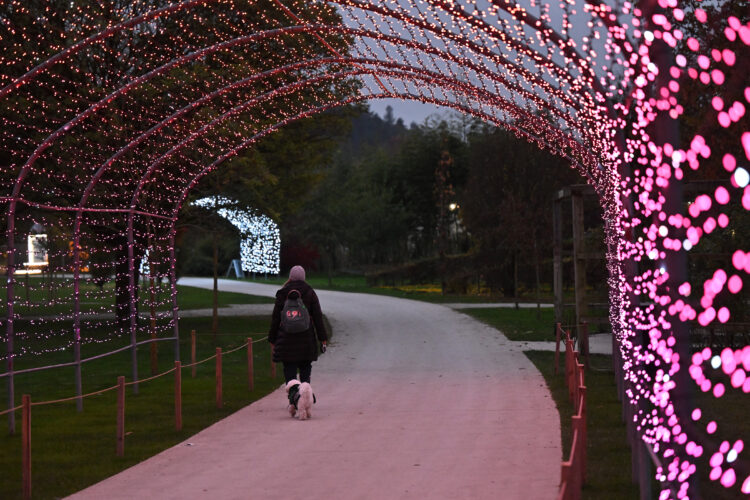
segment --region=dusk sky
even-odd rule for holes
[[[449,109],[436,106],[431,104],[427,104],[412,100],[390,99],[377,99],[368,101],[371,111],[378,114],[381,118],[385,116],[386,107],[389,105],[393,108],[393,112],[395,119],[402,118],[407,127],[413,122],[421,125],[428,116],[436,113],[441,115],[446,113]]]

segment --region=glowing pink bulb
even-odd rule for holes
[[[730,292],[735,294],[741,291],[743,284],[742,279],[738,275],[734,275],[729,278],[728,283],[728,288]]]
[[[716,481],[717,480],[721,477],[722,471],[720,467],[713,467],[711,471],[709,477],[712,481]]]
[[[732,387],[736,388],[740,388],[744,383],[747,377],[745,371],[741,369],[736,369],[730,378]]]
[[[735,268],[739,270],[743,270],[745,266],[746,257],[745,253],[741,250],[736,250],[732,257],[732,263]]]
[[[719,398],[723,396],[725,392],[725,388],[723,384],[722,383],[718,383],[714,386],[713,391],[713,393],[714,397]]]
[[[710,421],[707,426],[706,429],[709,434],[711,434],[715,433],[717,429],[717,425],[715,421]]]
[[[712,217],[710,217],[704,222],[703,227],[705,233],[709,234],[715,229],[716,225],[716,220]]]
[[[725,323],[729,320],[730,316],[730,312],[728,308],[724,307],[723,307],[721,308],[720,308],[717,314],[718,319],[721,323]]]
[[[724,61],[727,65],[732,66],[734,65],[736,61],[736,57],[735,53],[731,50],[725,48],[722,52],[722,56]]]
[[[727,189],[721,186],[716,189],[714,196],[717,202],[721,205],[727,204],[730,200],[730,195]]]
[[[746,494],[750,494],[750,476],[748,476],[743,483],[741,490],[742,493]]]
[[[736,476],[734,470],[730,468],[724,472],[721,478],[721,484],[726,488],[730,488],[735,484],[736,480]]]

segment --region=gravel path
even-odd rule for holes
[[[311,421],[292,420],[285,411],[285,397],[281,389],[158,455],[71,497],[78,499],[154,498],[159,499],[458,499],[553,499],[556,495],[562,457],[558,413],[541,376],[514,343],[495,330],[449,308],[438,305],[374,295],[318,291],[322,307],[337,333],[332,346],[313,367],[312,383],[318,398]],[[220,280],[220,290],[273,296],[276,286]],[[211,279],[181,279],[183,285],[211,287]]]

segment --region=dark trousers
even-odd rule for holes
[[[311,361],[302,361],[298,362],[283,362],[283,370],[286,383],[297,378],[297,373],[299,369],[299,378],[300,382],[305,382],[310,383],[311,371],[312,368]]]

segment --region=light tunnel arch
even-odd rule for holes
[[[679,213],[668,207],[668,187],[687,160],[699,162],[704,149],[697,136],[680,141],[647,137],[655,116],[678,115],[679,91],[673,90],[672,82],[685,83],[690,67],[657,57],[684,17],[701,14],[681,11],[674,2],[646,2],[636,5],[591,1],[578,3],[594,30],[607,32],[612,66],[619,70],[599,70],[593,44],[580,43],[564,25],[559,34],[549,14],[551,4],[542,2],[536,11],[503,0],[477,1],[374,2],[346,0],[314,3],[335,6],[361,22],[358,27],[322,24],[293,13],[292,25],[245,35],[244,41],[306,34],[323,41],[328,36],[344,36],[367,41],[351,55],[338,53],[335,48],[319,61],[302,58],[281,71],[282,64],[266,70],[288,79],[304,65],[342,65],[339,77],[363,77],[360,95],[343,99],[322,99],[303,109],[279,112],[272,123],[242,129],[235,141],[215,141],[205,158],[193,163],[171,188],[169,211],[141,201],[156,176],[175,176],[158,159],[184,141],[172,124],[193,119],[192,114],[223,96],[222,89],[211,88],[158,122],[151,121],[112,149],[94,167],[75,208],[53,203],[34,191],[25,191],[27,173],[45,174],[57,139],[75,140],[99,111],[120,103],[127,106],[127,95],[147,86],[147,72],[121,86],[112,87],[87,109],[76,109],[54,128],[29,151],[3,202],[7,203],[8,244],[13,249],[17,204],[62,213],[74,213],[74,262],[80,262],[80,226],[89,218],[110,216],[126,217],[128,232],[136,231],[135,220],[157,218],[173,263],[174,220],[189,191],[204,175],[285,124],[353,102],[381,97],[400,97],[441,104],[504,127],[568,159],[596,186],[611,225],[613,248],[609,258],[612,287],[612,320],[620,347],[629,364],[626,377],[639,387],[630,401],[641,411],[641,400],[653,402],[655,414],[638,415],[641,435],[665,461],[663,476],[682,493],[690,487],[690,475],[670,478],[673,466],[695,468],[697,440],[712,450],[722,447],[705,436],[706,423],[677,409],[670,396],[679,392],[662,378],[658,383],[647,378],[662,363],[682,374],[681,385],[690,384],[683,351],[678,353],[667,341],[682,342],[669,328],[685,314],[706,313],[713,307],[678,306],[686,295],[665,280],[658,265],[662,257],[682,252],[676,243],[693,239],[674,221]],[[0,99],[7,100],[34,87],[40,76],[55,76],[55,69],[110,38],[161,18],[178,18],[193,8],[213,8],[232,3],[221,0],[202,0],[169,5],[96,32],[22,73],[0,89]],[[155,147],[146,164],[117,195],[129,197],[131,202],[109,207],[102,199],[88,200],[107,179],[111,164],[126,172],[128,155]],[[742,248],[738,248],[731,263],[705,283],[714,288],[741,287],[750,259]],[[737,466],[722,467],[717,481],[728,488],[750,493],[750,478],[742,455]],[[150,70],[165,72],[187,60],[242,45],[240,36],[195,49],[192,54]],[[746,54],[748,25],[727,19],[732,58]],[[743,169],[742,150],[750,160],[750,132],[743,130],[739,153],[727,151],[722,163],[733,181],[736,168]],[[719,356],[720,366],[736,375],[750,366],[750,352],[741,351]],[[746,204],[742,186],[715,192],[712,205]],[[728,56],[710,54],[710,46],[689,50],[708,57],[709,78],[729,63]],[[706,381],[706,360],[692,357],[690,367],[694,382]],[[302,80],[283,83],[268,100],[305,89]],[[14,264],[11,250],[8,318],[14,319]],[[131,309],[133,304],[133,246],[129,246]],[[227,95],[241,87],[241,80],[225,81]],[[699,226],[708,215],[704,209],[689,217]],[[643,91],[649,84],[666,93],[649,95]],[[13,321],[8,321],[6,333],[8,343],[13,336]],[[652,303],[642,307],[634,297],[647,296]],[[549,116],[536,118],[530,111],[547,109]],[[261,108],[260,94],[246,96]],[[208,128],[194,140],[211,139]],[[643,18],[642,29],[635,30],[635,18]],[[638,346],[642,331],[650,340]],[[645,36],[659,32],[659,43]],[[12,378],[12,348],[7,363]],[[657,257],[650,266],[647,259],[654,251]],[[137,318],[130,312],[131,333]],[[539,34],[537,39],[522,30],[527,29]],[[741,118],[720,118],[739,124]],[[212,122],[195,120],[200,128]],[[638,114],[633,125],[629,110]],[[282,1],[272,2],[289,11]],[[175,158],[188,160],[176,150]],[[705,199],[692,200],[705,207]],[[371,21],[384,18],[382,26]],[[745,107],[750,100],[745,89]]]

